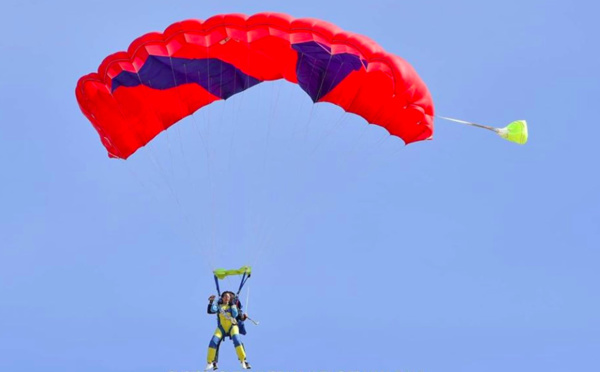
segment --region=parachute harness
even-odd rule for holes
[[[218,295],[221,296],[221,292],[220,288],[219,281],[229,276],[238,275],[242,275],[241,281],[235,296],[238,297],[245,284],[250,277],[252,270],[250,266],[244,266],[236,270],[216,269],[213,271],[215,283]],[[232,318],[231,315],[221,308],[218,312],[223,315],[234,324],[237,324],[237,320]],[[259,325],[259,322],[252,319],[246,315],[248,320],[249,320],[255,325]],[[249,294],[248,292],[247,303],[249,299]]]
[[[231,325],[237,325],[237,320],[234,318],[226,311],[221,307],[220,309],[219,307],[219,313],[225,317],[228,320],[233,324]]]

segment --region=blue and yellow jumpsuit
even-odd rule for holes
[[[240,313],[236,305],[222,304],[220,305],[216,302],[211,302],[208,307],[208,314],[217,314],[218,326],[209,344],[207,359],[207,363],[212,363],[216,360],[219,344],[223,338],[229,336],[233,341],[238,359],[243,362],[246,358],[246,354],[242,343],[236,319]]]

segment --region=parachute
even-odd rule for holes
[[[387,52],[370,38],[345,31],[330,23],[316,19],[296,19],[283,13],[260,13],[250,16],[235,14],[217,15],[205,21],[188,20],[172,24],[162,33],[149,33],[133,41],[127,50],[110,55],[101,64],[97,72],[81,77],[75,90],[80,108],[96,129],[110,157],[125,159],[176,122],[215,101],[228,98],[262,82],[283,79],[300,86],[314,102],[330,102],[379,126],[408,143],[432,138],[434,110],[431,96],[425,84],[405,60]]]

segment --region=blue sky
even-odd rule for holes
[[[450,1],[291,2],[273,1],[108,1],[8,1],[0,6],[0,147],[1,151],[0,236],[0,369],[14,371],[190,371],[202,369],[215,320],[205,314],[206,298],[214,291],[210,268],[253,264],[249,313],[261,322],[245,339],[250,362],[260,371],[590,371],[600,364],[593,351],[600,348],[599,296],[600,190],[597,142],[600,135],[595,112],[600,95],[597,5],[590,1]],[[370,36],[386,49],[410,61],[431,90],[438,114],[501,126],[515,119],[528,119],[531,141],[525,146],[514,145],[485,132],[437,120],[434,140],[406,146],[359,118],[326,104],[313,105],[299,88],[282,82],[260,85],[226,102],[217,103],[185,120],[125,162],[108,159],[94,131],[77,106],[74,90],[78,77],[95,70],[106,54],[125,49],[135,37],[180,20],[233,12],[249,13],[273,11],[328,20],[347,30]],[[221,353],[221,370],[240,370],[229,342]]]

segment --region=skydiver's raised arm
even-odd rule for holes
[[[209,303],[207,309],[207,313],[210,314],[214,314],[218,313],[218,305],[214,302],[215,296],[213,295],[212,294],[209,298]]]

